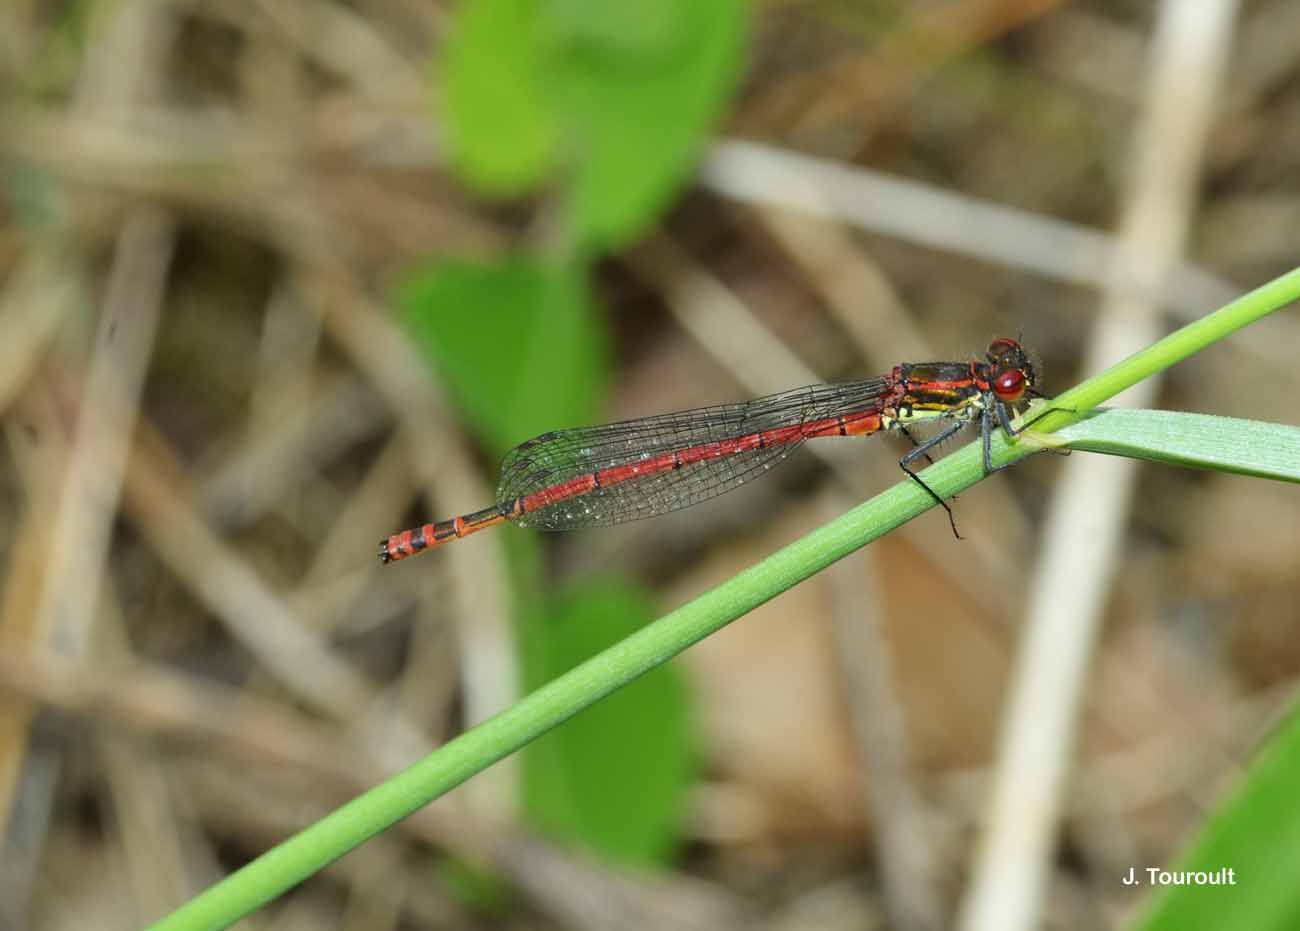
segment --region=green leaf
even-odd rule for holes
[[[511,888],[500,875],[479,865],[453,857],[440,860],[435,866],[434,870],[450,894],[463,906],[497,918],[505,918],[511,903]]]
[[[560,131],[547,87],[545,45],[540,35],[541,17],[537,0],[466,0],[459,7],[440,72],[450,161],[468,185],[489,196],[515,196],[533,189],[553,168]]]
[[[545,9],[553,37],[561,45],[588,45],[609,54],[666,58],[682,42],[683,4],[678,0],[624,0],[618,3],[601,3],[590,0],[550,0]]]
[[[1234,931],[1291,931],[1300,926],[1300,810],[1295,803],[1295,787],[1300,784],[1300,714],[1293,713],[1268,744],[1227,803],[1211,819],[1185,859],[1175,870],[1211,873],[1231,868],[1234,885],[1166,885],[1133,931]]]
[[[593,306],[582,269],[574,266],[554,268],[523,259],[509,259],[494,266],[445,260],[416,271],[406,282],[399,297],[405,323],[480,436],[497,454],[547,429],[594,422],[608,367],[607,337],[603,319]]]
[[[612,250],[645,231],[686,177],[694,158],[742,69],[745,5],[742,0],[627,0],[615,4],[597,0],[468,0],[462,6],[441,72],[451,161],[467,182],[485,195],[517,196],[538,186],[562,161],[573,222],[581,245]]]
[[[689,173],[693,161],[737,79],[742,64],[745,4],[739,0],[639,0],[627,4],[585,0],[566,0],[548,7],[550,25],[557,47],[554,70],[557,105],[575,153],[575,166],[569,193],[573,219],[582,242],[610,250],[626,244],[645,231]]]
[[[687,691],[674,666],[662,666],[533,743],[524,754],[523,796],[526,813],[536,826],[559,838],[572,840],[619,863],[644,866],[663,863],[672,853],[680,834],[680,821],[693,772]],[[524,673],[528,690],[545,684],[644,626],[655,616],[648,598],[623,584],[586,585],[534,614],[524,629]]]
[[[1155,410],[1097,409],[1076,423],[1057,431],[1053,437],[1073,449],[1139,458],[1170,464],[1294,482],[1300,482],[1300,427],[1200,414]]]

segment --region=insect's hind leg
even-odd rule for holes
[[[895,422],[896,429],[905,437],[909,440],[914,448],[919,448],[923,444],[917,440],[902,422]],[[934,461],[927,451],[924,455],[925,460],[932,466]]]
[[[931,465],[935,464],[935,461],[928,452],[924,451],[931,448],[935,445],[935,441],[926,441],[923,443],[916,439],[903,423],[897,422],[895,426],[912,444],[914,448],[920,449],[927,463]],[[952,516],[951,511],[947,504],[941,501],[940,503],[949,511],[950,520]],[[916,477],[907,468],[905,471],[914,478]],[[957,500],[957,496],[953,495],[952,500]],[[941,442],[944,437],[940,437],[937,441]],[[927,485],[926,490],[930,491]]]
[[[954,513],[949,505],[911,468],[911,464],[923,456],[932,463],[929,451],[954,436],[966,426],[966,421],[962,420],[952,424],[906,454],[899,462],[900,467],[907,475],[930,495],[932,499],[946,511],[954,536],[958,539],[963,539],[956,526]]]

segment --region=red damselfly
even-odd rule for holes
[[[762,398],[598,426],[551,431],[529,440],[509,452],[502,463],[495,505],[476,512],[406,530],[381,541],[379,557],[389,563],[503,522],[554,531],[610,525],[667,513],[719,495],[764,472],[808,439],[838,436],[865,436],[892,428],[911,438],[915,446],[899,463],[904,472],[945,509],[957,535],[951,508],[912,470],[912,464],[972,422],[979,420],[985,472],[994,472],[989,452],[995,422],[1008,437],[1015,435],[1010,416],[1018,404],[1036,395],[1034,368],[1018,341],[1003,337],[992,341],[983,360],[899,364],[888,375],[859,382],[804,387]],[[929,421],[944,424],[936,434],[918,444],[907,427]]]

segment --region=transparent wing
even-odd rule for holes
[[[516,520],[517,524],[555,531],[610,525],[666,513],[717,496],[763,474],[806,440],[805,427],[876,406],[888,383],[883,378],[855,383],[811,386],[741,403],[727,404],[603,425],[550,432],[523,443],[507,454],[502,464],[497,493],[499,502],[507,502],[612,468],[637,465],[674,452],[689,461],[679,467],[659,465],[629,478],[531,509]],[[736,449],[691,462],[689,451],[793,426],[759,448]]]

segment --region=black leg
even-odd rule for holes
[[[1077,413],[1077,409],[1068,407],[1057,406],[1053,405],[1043,410],[1037,412],[1033,418],[1024,424],[1018,430],[1011,430],[1008,423],[1004,427],[1010,435],[1014,436],[1027,430],[1034,424],[1049,414],[1058,411],[1062,411],[1070,413]],[[1035,392],[1033,397],[1042,398],[1043,396]]]
[[[899,462],[900,468],[921,487],[947,512],[954,535],[958,539],[963,539],[957,529],[953,512],[947,503],[910,468],[911,464],[923,456],[929,459],[928,452],[953,436],[966,426],[966,421],[960,420],[935,435],[906,454]]]
[[[1019,430],[1013,429],[1008,412],[1007,405],[1000,403],[996,404],[997,415],[1000,425],[1005,435],[1009,438],[1015,437],[1026,428],[1024,426]]]
[[[906,427],[899,421],[897,425],[898,430],[912,443],[913,447],[918,447],[921,445]],[[933,465],[934,461],[928,453],[924,455],[926,460],[929,464]]]
[[[986,409],[982,412],[981,421],[981,429],[983,448],[984,467],[986,475],[990,475],[1010,467],[1011,463],[995,467],[991,463],[991,440],[993,415]],[[1019,431],[1012,428],[1006,405],[1001,403],[996,403],[996,414],[1000,427],[1008,439],[1016,436],[1026,428],[1024,426]]]
[[[984,470],[986,475],[992,474],[994,471],[991,460],[992,415],[986,406],[981,412],[980,421],[981,438]],[[997,403],[996,408],[1004,430],[1009,429],[1004,405]]]

